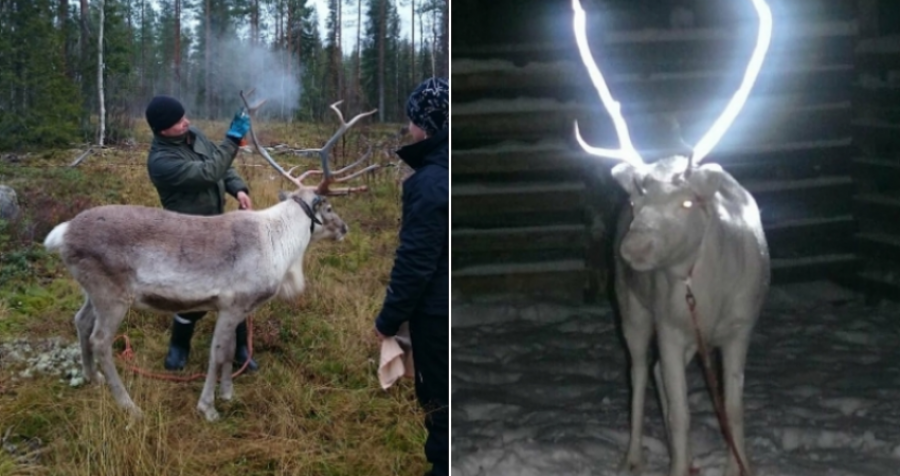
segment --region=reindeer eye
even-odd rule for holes
[[[690,208],[694,205],[693,201],[689,200],[685,200],[682,204],[683,208],[687,208],[686,209]]]

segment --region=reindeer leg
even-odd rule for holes
[[[206,379],[197,408],[209,422],[219,420],[219,415],[214,406],[216,381],[219,372],[226,364],[230,364],[230,360],[233,355],[233,350],[229,353],[225,351],[230,338],[232,350],[236,323],[232,323],[231,314],[220,311],[216,324],[212,341],[208,369]],[[231,393],[231,389],[223,389]],[[228,384],[230,388],[230,378]]]
[[[222,400],[229,401],[233,399],[233,383],[232,378],[233,362],[236,346],[236,338],[235,330],[241,321],[243,316],[229,313],[219,313],[219,322],[222,322],[228,332],[223,332],[222,350],[224,357],[220,372],[221,372],[220,389],[219,395]]]
[[[94,308],[89,296],[86,293],[84,304],[76,314],[74,318],[75,325],[80,345],[83,374],[86,381],[99,384],[103,384],[105,380],[103,374],[98,372],[90,342],[90,338],[94,328],[96,317]]]
[[[661,361],[657,361],[654,367],[654,375],[659,399],[663,416],[664,425],[667,435],[669,431],[669,410],[668,399],[666,391],[665,382],[662,375]],[[684,366],[687,367],[696,353],[696,347],[692,346],[684,352]],[[692,454],[690,440],[688,440],[688,454]]]
[[[647,352],[653,333],[653,325],[651,313],[643,307],[633,295],[626,290],[622,292],[619,300],[622,304],[623,329],[631,359],[631,382],[632,386],[631,407],[631,430],[628,450],[620,468],[621,473],[632,475],[636,475],[640,473],[643,466],[642,451],[642,438],[644,409],[648,371]]]
[[[743,392],[744,369],[749,341],[749,335],[743,333],[722,346],[725,411],[735,447],[745,467],[749,470],[749,462],[746,455],[744,435],[743,400],[742,396]],[[741,476],[741,467],[730,448],[725,476]]]
[[[660,355],[661,371],[668,408],[666,420],[671,459],[670,468],[670,476],[689,476],[691,461],[689,439],[690,415],[687,399],[687,389],[685,365],[685,341],[680,331],[667,326],[664,323],[658,326],[658,340]]]
[[[668,401],[666,397],[665,383],[662,376],[661,361],[657,361],[654,366],[654,377],[657,389],[658,396],[663,416],[664,423],[666,426],[666,430],[668,433],[667,421],[668,423]]]
[[[127,303],[115,300],[107,301],[92,299],[95,312],[95,321],[90,338],[90,343],[94,355],[99,358],[100,364],[114,398],[119,406],[127,410],[134,419],[141,419],[142,413],[131,399],[121,380],[114,363],[112,353],[112,341],[117,330],[129,308]]]

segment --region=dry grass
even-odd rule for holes
[[[143,421],[127,430],[128,417],[116,407],[107,388],[92,386],[73,389],[49,376],[11,382],[12,369],[0,368],[0,437],[7,428],[21,439],[39,439],[42,447],[31,461],[17,461],[0,449],[0,476],[24,474],[59,475],[405,475],[421,473],[427,468],[421,449],[425,436],[410,380],[384,393],[376,379],[377,344],[371,323],[380,306],[393,257],[399,216],[399,193],[392,168],[368,178],[373,192],[364,195],[332,199],[333,205],[352,230],[343,243],[316,243],[305,256],[309,290],[294,302],[265,304],[253,317],[255,351],[262,371],[236,378],[234,401],[216,403],[224,419],[209,424],[195,410],[203,382],[173,383],[135,376],[119,366],[130,394],[146,415]],[[69,219],[80,207],[105,203],[124,203],[159,206],[144,166],[149,138],[144,135],[133,149],[107,149],[89,159],[79,171],[57,167],[75,158],[77,151],[55,151],[38,154],[20,165],[0,165],[0,179],[16,188],[30,217],[0,242],[0,263],[6,280],[0,286],[0,338],[59,336],[75,341],[71,319],[81,303],[81,293],[57,257],[44,254],[33,242],[42,240],[49,220]],[[168,340],[169,317],[131,311],[120,331],[130,336],[139,366],[160,371]],[[235,165],[248,183],[257,209],[275,204],[279,187],[285,186],[257,155],[242,154]],[[285,143],[296,148],[322,145],[333,126],[259,124],[263,144]],[[204,373],[214,319],[210,316],[200,322],[187,372]],[[347,161],[359,154],[363,143],[354,134],[346,140]],[[197,124],[212,137],[222,137],[226,124]],[[366,130],[372,138],[387,137],[400,126]],[[314,163],[311,159],[276,156],[283,164]]]

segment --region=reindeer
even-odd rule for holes
[[[647,351],[655,332],[660,358],[653,368],[668,434],[671,459],[669,476],[690,475],[689,413],[685,366],[700,352],[730,451],[725,475],[750,475],[745,449],[743,417],[743,374],[750,337],[768,289],[770,277],[769,253],[756,201],[733,177],[716,164],[698,165],[725,133],[746,100],[762,64],[770,40],[772,25],[771,12],[762,0],[751,0],[760,18],[759,38],[742,83],[719,119],[688,156],[674,156],[647,165],[632,144],[619,104],[614,100],[589,50],[585,30],[585,13],[578,0],[573,0],[575,35],[583,61],[613,122],[621,147],[618,151],[588,146],[575,123],[576,138],[584,150],[590,154],[624,161],[612,168],[612,176],[628,194],[631,202],[622,210],[615,239],[615,291],[631,361],[631,439],[620,471],[637,475],[642,467],[642,423],[647,380]],[[724,384],[724,419],[707,354],[712,347],[721,349]]]
[[[338,107],[339,102],[331,106],[340,119],[342,125],[322,148],[307,151],[320,153],[322,170],[308,170],[296,178],[278,165],[260,145],[252,128],[250,134],[257,151],[286,179],[297,186],[297,190],[281,197],[280,203],[260,211],[238,211],[210,217],[179,214],[161,209],[126,205],[109,205],[88,209],[53,229],[44,242],[46,248],[60,253],[65,264],[84,291],[85,302],[74,318],[82,353],[82,363],[85,379],[99,383],[107,381],[117,404],[138,420],[142,414],[124,387],[112,359],[112,340],[129,308],[165,313],[199,311],[218,311],[206,378],[197,408],[209,422],[220,417],[214,406],[214,391],[218,374],[220,378],[220,399],[229,400],[233,398],[232,361],[235,349],[234,329],[249,313],[274,297],[290,299],[304,290],[303,255],[311,242],[326,239],[342,240],[350,230],[324,197],[365,191],[367,187],[331,188],[331,184],[350,180],[379,166],[371,165],[348,175],[342,176],[368,158],[369,153],[354,163],[333,173],[329,170],[328,155],[336,141],[360,119],[373,114],[375,110],[360,114],[346,123]],[[318,186],[304,185],[303,181],[312,175],[323,175]]]

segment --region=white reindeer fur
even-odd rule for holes
[[[685,297],[688,278],[696,299],[696,311],[700,332],[709,350],[719,348],[722,353],[725,412],[732,431],[736,449],[744,464],[748,464],[745,448],[742,397],[745,360],[750,338],[769,286],[770,266],[768,250],[756,202],[746,190],[716,163],[694,168],[690,178],[684,174],[688,159],[673,156],[649,166],[646,172],[637,171],[629,164],[618,164],[612,173],[629,195],[635,207],[626,206],[620,218],[616,240],[616,294],[622,317],[623,331],[631,358],[632,410],[629,448],[621,469],[624,474],[637,475],[642,469],[642,432],[649,346],[655,333],[660,356],[654,371],[669,439],[671,459],[669,476],[689,476],[691,460],[689,433],[690,421],[685,368],[698,350],[694,324]],[[738,476],[741,468],[730,450],[724,476]],[[690,200],[694,206],[683,209],[684,200]]]
[[[315,216],[323,223],[310,232],[311,221],[300,204],[300,199],[310,205],[315,197],[313,189],[303,188],[291,194],[282,202],[261,211],[238,211],[211,217],[182,215],[156,208],[116,205],[93,208],[54,228],[43,243],[47,249],[59,252],[72,275],[84,289],[86,300],[75,319],[82,351],[82,363],[86,379],[107,380],[117,403],[139,418],[141,413],[124,388],[112,360],[111,342],[127,310],[131,307],[165,313],[197,311],[218,311],[206,381],[197,406],[210,422],[219,418],[213,404],[217,373],[221,375],[220,397],[226,401],[233,397],[231,376],[235,328],[254,309],[275,296],[289,300],[304,290],[303,257],[310,242],[329,237],[341,240],[348,229],[324,199],[318,206]],[[97,371],[94,360],[96,354],[103,374]]]

